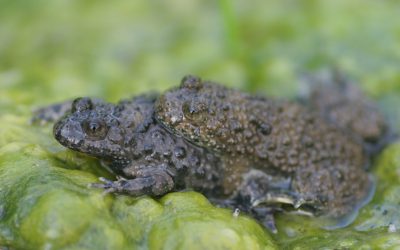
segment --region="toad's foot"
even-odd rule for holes
[[[256,198],[252,197],[251,202],[252,207],[256,208],[257,207],[265,205],[290,205],[298,212],[304,214],[314,214],[323,208],[322,204],[318,199],[311,197],[307,197],[293,192],[280,190],[274,190],[269,192],[262,196]]]
[[[282,211],[280,208],[276,207],[255,207],[251,209],[251,213],[262,225],[273,233],[276,234],[278,231],[275,223],[274,214]]]
[[[281,190],[275,190],[269,192],[263,196],[256,199],[252,199],[250,202],[251,205],[250,212],[261,224],[275,234],[278,232],[275,222],[274,215],[280,212],[286,212],[299,214],[311,216],[315,214],[321,208],[321,204],[314,199],[307,199],[296,194],[287,191],[285,192]],[[283,205],[289,205],[293,207],[293,210],[292,208]]]
[[[293,191],[291,182],[292,182],[291,178],[285,176],[273,175],[268,174],[259,170],[252,170],[244,176],[244,180],[236,197],[239,203],[245,204],[252,208],[259,207],[281,207],[285,210],[309,210],[312,212],[316,212],[322,209],[323,207],[319,198],[317,197]]]
[[[275,206],[266,206],[254,207],[248,206],[248,203],[244,203],[241,199],[219,199],[211,198],[210,201],[214,206],[230,209],[232,210],[234,214],[239,214],[241,211],[252,216],[260,223],[266,228],[272,232],[272,233],[276,234],[278,231],[275,224],[274,214],[278,212],[282,212],[282,208]]]
[[[116,181],[112,181],[102,177],[98,179],[103,183],[93,183],[89,185],[89,187],[105,189],[104,194],[111,193],[121,193],[128,194],[134,196],[148,195],[157,196],[163,195],[173,189],[174,183],[171,177],[167,174],[160,174],[155,175],[140,177],[133,179],[125,179],[119,177]]]

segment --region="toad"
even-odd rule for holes
[[[377,108],[346,80],[337,81],[333,80],[336,75],[331,74],[327,86],[322,86],[313,78],[314,86],[310,92],[310,101],[301,103],[256,96],[226,87],[212,82],[204,81],[195,76],[186,76],[179,87],[171,89],[159,97],[156,103],[156,119],[171,132],[201,147],[206,148],[218,155],[224,163],[226,177],[223,178],[223,192],[228,197],[233,196],[250,205],[253,209],[268,210],[277,206],[292,209],[314,215],[322,215],[328,218],[343,218],[368,197],[373,187],[371,178],[365,170],[369,166],[371,156],[382,148],[383,142],[389,130],[382,115],[378,112]]]
[[[114,104],[91,98],[79,98],[73,101],[55,105],[39,110],[35,116],[36,120],[58,120],[54,126],[53,132],[56,140],[66,147],[98,158],[118,176],[116,181],[99,178],[103,182],[90,185],[111,192],[136,196],[147,195],[158,197],[166,193],[190,188],[203,193],[214,203],[225,207],[238,208],[252,215],[273,232],[277,232],[272,215],[278,211],[293,211],[317,216],[321,215],[331,218],[339,218],[347,214],[369,194],[373,183],[366,170],[372,154],[365,145],[375,145],[388,129],[383,118],[376,109],[371,109],[371,105],[358,104],[362,97],[356,101],[358,110],[367,109],[362,114],[367,123],[354,129],[350,122],[334,119],[344,116],[354,106],[351,98],[347,98],[349,107],[337,110],[333,107],[329,109],[333,115],[323,117],[324,104],[323,91],[314,93],[308,105],[258,96],[227,88],[215,83],[204,81],[194,76],[185,76],[179,87],[170,90],[161,95],[142,95]],[[340,90],[335,95],[344,96]]]

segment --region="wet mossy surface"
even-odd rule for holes
[[[400,22],[397,11],[400,5],[393,1],[307,1],[300,3],[289,1],[256,1],[250,5],[246,2],[233,4],[222,0],[218,3],[176,0],[165,2],[100,1],[90,2],[55,0],[57,1],[4,1],[0,3],[0,245],[15,249],[308,249],[394,249],[400,245],[400,142],[394,142],[373,162],[372,171],[376,179],[376,192],[371,202],[361,209],[355,221],[345,229],[321,230],[319,222],[311,218],[293,215],[282,214],[277,217],[278,235],[271,234],[245,215],[233,216],[231,211],[213,207],[201,194],[189,191],[169,194],[159,199],[105,195],[99,190],[88,188],[89,183],[96,182],[99,176],[114,178],[96,160],[63,148],[52,138],[52,125],[36,126],[29,124],[32,108],[80,96],[95,96],[114,101],[151,90],[162,91],[177,84],[183,75],[191,73],[251,92],[284,97],[293,97],[299,91],[298,78],[304,72],[332,66],[339,68],[358,81],[367,94],[376,100],[388,117],[395,131],[400,131],[400,73],[398,69]]]

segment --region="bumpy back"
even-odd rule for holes
[[[364,166],[366,157],[359,142],[326,121],[305,107],[298,104],[253,96],[245,93],[208,82],[202,82],[197,78],[185,78],[179,88],[165,93],[159,100],[156,106],[158,119],[166,126],[185,137],[200,145],[225,154],[236,155],[243,155],[255,161],[255,166],[263,166],[274,167],[280,171],[293,172],[300,168],[324,161],[333,165],[338,164],[350,164],[360,167]]]
[[[154,117],[154,106],[155,96],[150,96],[149,95],[136,97],[130,100],[125,100],[119,103],[116,107],[119,111],[120,124],[123,128],[125,141],[124,144],[130,158],[131,162],[128,166],[124,166],[122,170],[126,175],[134,177],[136,172],[146,171],[146,168],[160,167],[164,167],[173,178],[175,182],[176,189],[180,189],[186,187],[190,187],[196,190],[206,192],[213,190],[217,190],[221,184],[220,178],[221,174],[220,168],[221,164],[218,157],[204,149],[189,143],[182,138],[178,137],[171,133],[159,124]]]
[[[331,71],[322,71],[316,74],[306,76],[304,79],[304,85],[307,89],[303,98],[303,102],[311,108],[317,111],[325,119],[335,124],[342,129],[359,137],[363,142],[367,149],[372,153],[378,152],[387,143],[390,136],[390,130],[385,118],[374,103],[365,96],[358,87],[342,74],[337,71],[329,70]]]

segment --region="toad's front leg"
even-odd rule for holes
[[[95,183],[89,185],[92,187],[105,189],[105,193],[120,193],[135,196],[147,195],[154,196],[160,196],[170,191],[174,188],[174,182],[171,176],[166,172],[162,170],[149,170],[151,171],[146,171],[146,173],[133,179],[118,178],[115,182],[104,178],[99,179],[104,183]]]

